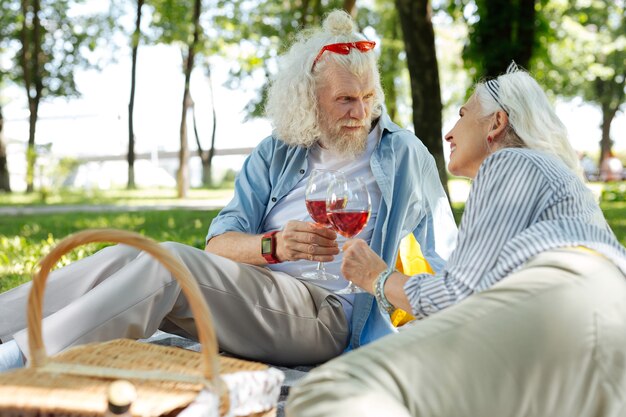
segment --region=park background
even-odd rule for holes
[[[232,180],[248,152],[272,131],[270,123],[261,116],[268,78],[276,71],[276,57],[287,48],[297,30],[319,24],[328,11],[341,7],[354,16],[363,35],[376,41],[388,111],[396,122],[415,131],[436,159],[442,181],[449,190],[458,221],[469,184],[464,180],[450,177],[444,168],[449,149],[442,141],[443,133],[451,127],[473,81],[502,73],[512,59],[531,72],[546,89],[568,129],[574,148],[591,156],[597,167],[612,152],[626,162],[626,117],[624,113],[626,66],[626,26],[623,0],[272,0],[265,1],[243,0],[0,0],[0,190],[0,292],[26,280],[38,259],[64,235],[89,227],[115,227],[134,230],[161,241],[172,240],[202,247],[209,223],[232,194]],[[626,244],[626,187],[623,182],[590,184],[621,243]],[[64,264],[92,253],[103,245],[89,245],[64,258]]]

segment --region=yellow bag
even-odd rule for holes
[[[413,234],[409,234],[401,240],[398,256],[396,262],[396,269],[406,275],[413,275],[421,273],[427,273],[434,274],[433,270],[423,255],[420,245],[415,238]],[[391,322],[395,327],[399,327],[415,319],[411,314],[401,309],[396,309],[391,316]]]

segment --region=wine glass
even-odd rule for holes
[[[327,217],[333,227],[338,233],[347,238],[351,238],[359,234],[368,222],[371,212],[371,199],[366,184],[362,178],[347,179],[344,177],[335,179],[328,188],[326,202]],[[350,294],[362,292],[362,290],[350,282],[348,286],[341,290],[335,292],[338,294]]]
[[[312,218],[319,226],[332,228],[332,226],[327,217],[326,200],[327,191],[328,187],[335,179],[343,177],[343,173],[335,170],[315,169],[310,174],[305,191],[305,202],[307,210]],[[337,275],[326,272],[323,262],[318,262],[316,270],[303,273],[302,277],[308,279],[324,280],[339,279]]]

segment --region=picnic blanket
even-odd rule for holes
[[[289,393],[290,388],[300,379],[306,375],[312,368],[311,366],[283,367],[270,365],[273,367],[282,371],[285,375],[285,379],[281,388],[279,400],[277,407],[276,417],[284,417],[284,406]],[[180,336],[167,333],[158,330],[154,335],[147,339],[141,341],[166,346],[174,346],[196,351],[200,351],[200,343]]]

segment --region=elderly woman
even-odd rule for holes
[[[506,74],[476,86],[474,93],[460,111],[460,120],[445,137],[451,148],[449,171],[474,179],[460,228],[456,247],[443,270],[435,275],[422,274],[410,277],[393,271],[359,239],[346,243],[342,271],[346,277],[376,296],[381,306],[389,311],[399,306],[421,319],[407,329],[335,360],[311,373],[290,395],[288,416],[522,416],[603,416],[624,415],[626,408],[626,252],[616,239],[580,175],[576,155],[567,140],[565,128],[555,114],[538,84],[526,73],[512,64]]]

